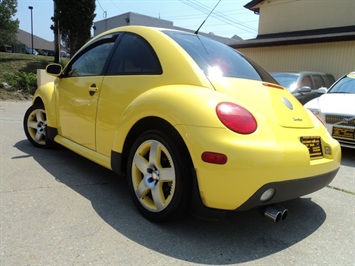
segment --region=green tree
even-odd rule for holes
[[[57,32],[56,26],[59,25],[59,30],[61,37],[61,41],[64,46],[69,52],[71,56],[82,46],[91,38],[91,28],[93,24],[93,21],[96,15],[94,12],[96,7],[95,0],[83,0],[79,1],[67,0],[54,0],[55,8],[54,17],[52,17],[55,26],[51,28],[56,32]]]
[[[17,38],[16,36],[18,31],[19,25],[19,21],[16,19],[15,21],[13,18],[17,11],[17,0],[0,0],[0,48],[4,46],[5,45],[12,45],[16,43],[17,42]]]

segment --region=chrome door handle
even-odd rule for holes
[[[96,83],[93,83],[89,88],[89,92],[90,96],[93,96],[99,89],[96,85]]]
[[[91,84],[90,88],[89,86],[89,91],[92,92],[97,92],[98,90],[98,88],[94,82],[93,84]]]

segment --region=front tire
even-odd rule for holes
[[[135,204],[144,217],[153,222],[165,222],[180,218],[187,213],[187,208],[190,201],[192,183],[191,166],[186,153],[177,139],[159,130],[148,130],[139,137],[134,143],[129,156],[128,161],[127,173],[129,189]]]
[[[31,144],[37,147],[44,148],[49,148],[53,147],[53,142],[47,138],[46,133],[47,135],[47,117],[45,109],[42,103],[36,103],[30,107],[26,112],[24,116],[23,127],[27,138]]]

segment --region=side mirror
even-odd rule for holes
[[[327,88],[323,87],[322,87],[317,90],[315,91],[320,94],[325,94],[327,92]]]
[[[62,73],[63,69],[61,65],[59,64],[51,63],[53,64],[49,64],[46,68],[46,71],[49,75],[57,77]]]
[[[311,88],[308,86],[304,86],[298,89],[299,94],[300,93],[306,93],[311,92]]]

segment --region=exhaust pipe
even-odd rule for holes
[[[288,210],[285,208],[281,206],[275,205],[270,205],[262,207],[262,215],[271,220],[275,223],[277,223],[282,220],[282,221],[286,219],[288,214]]]

